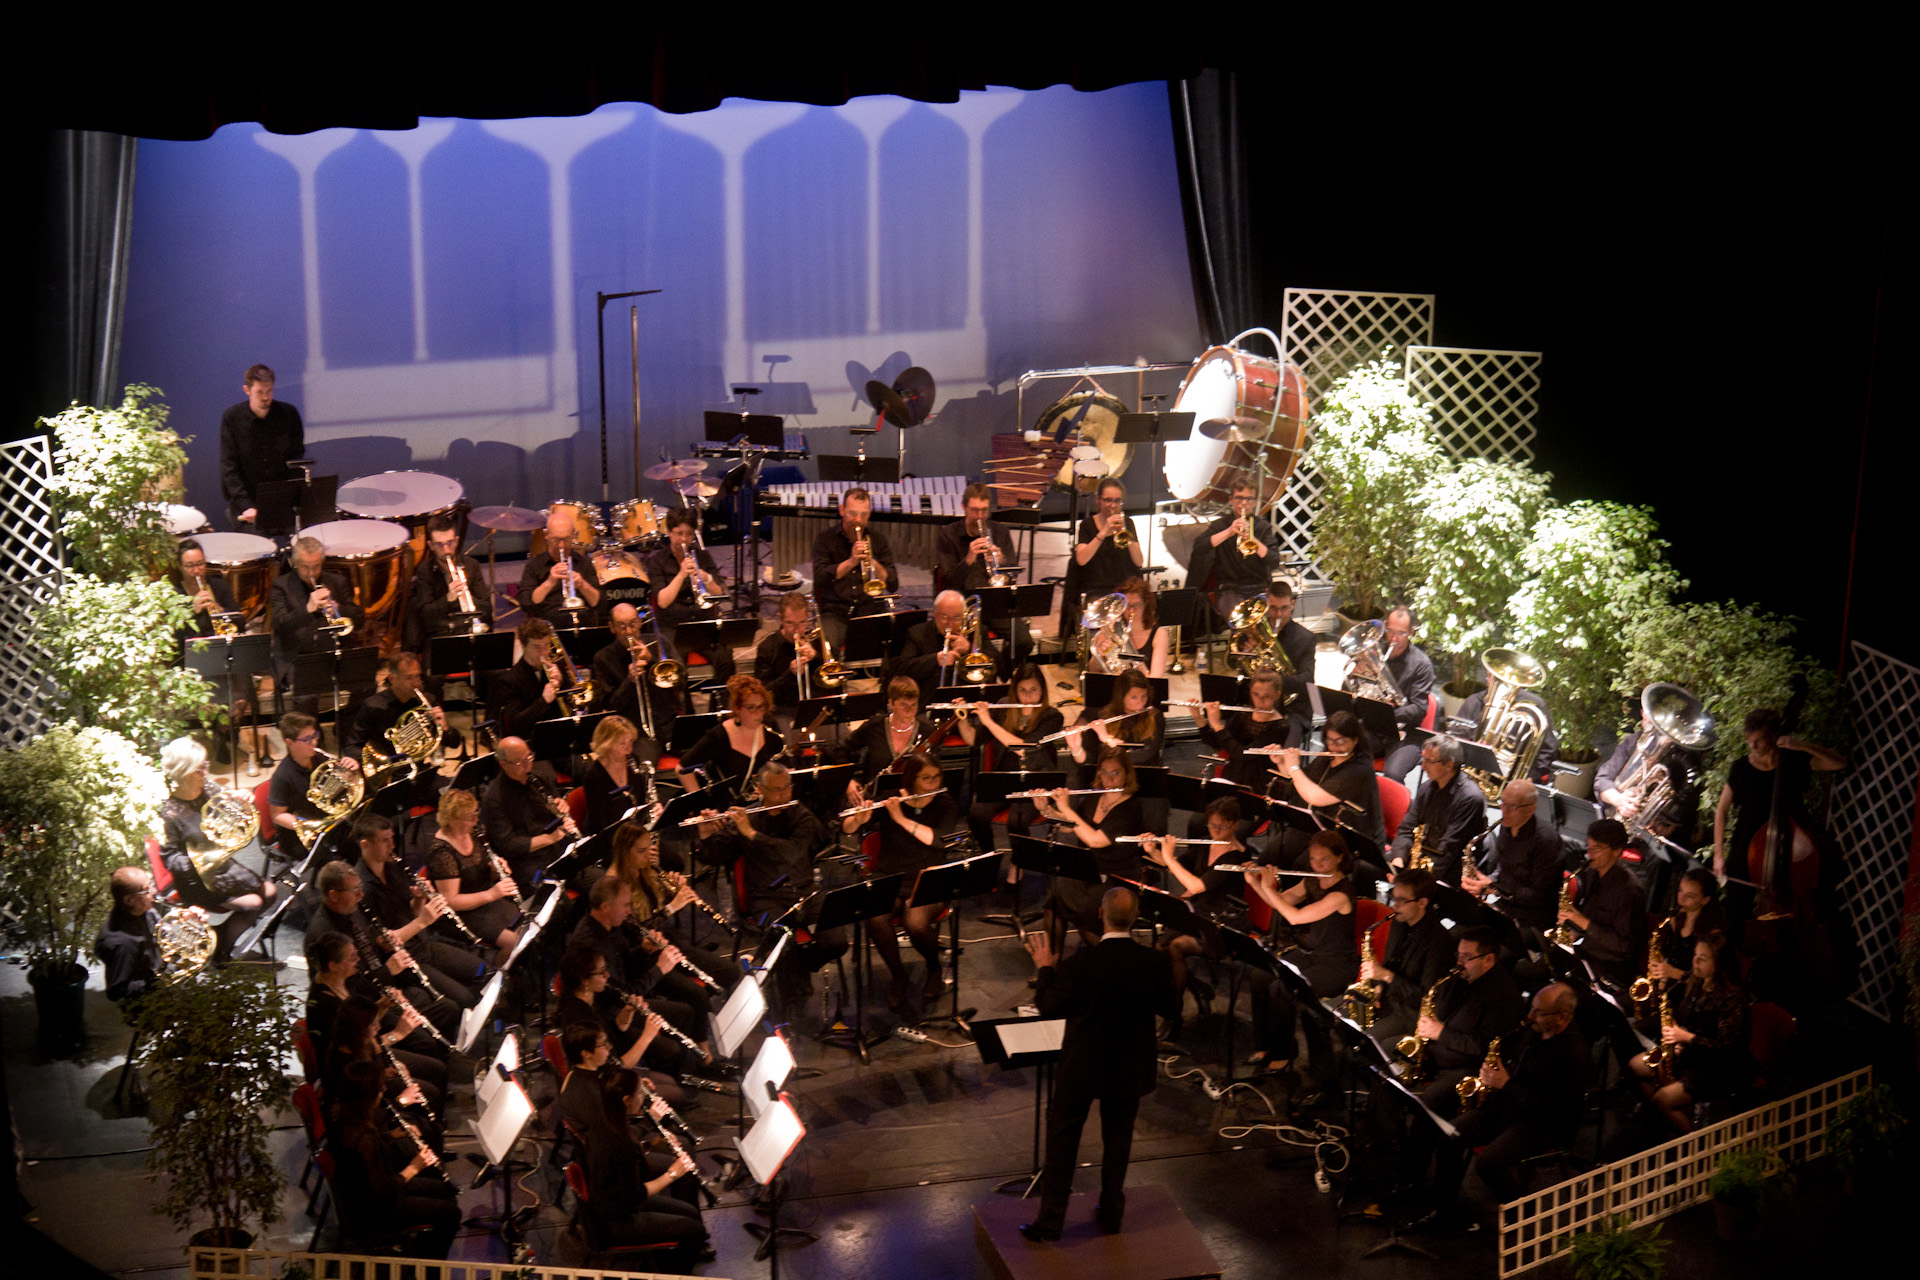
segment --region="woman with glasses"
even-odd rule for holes
[[[768,722],[773,698],[763,683],[752,675],[736,674],[726,682],[728,716],[710,728],[680,760],[680,781],[685,790],[699,790],[703,784],[693,770],[704,766],[715,781],[726,780],[742,793],[762,766],[784,753],[784,742],[778,731]]]
[[[911,944],[927,965],[921,995],[928,1003],[944,991],[935,923],[939,912],[938,905],[907,907],[905,903],[921,870],[944,860],[942,841],[959,823],[958,802],[946,788],[938,763],[923,755],[909,755],[900,762],[909,782],[906,792],[893,794],[877,809],[845,817],[842,830],[849,834],[866,825],[880,837],[872,869],[874,876],[904,875],[893,912],[900,914]],[[869,937],[889,971],[891,983],[887,1004],[897,1014],[905,1008],[906,978],[890,913],[868,919]]]
[[[993,753],[993,773],[1026,770],[1050,771],[1057,767],[1057,743],[1043,743],[1039,740],[1059,731],[1065,721],[1061,712],[1048,703],[1045,679],[1038,665],[1026,664],[1013,674],[1012,693],[1017,706],[995,712],[980,703],[960,719],[957,730],[969,747],[980,745],[983,731]],[[968,826],[981,850],[994,849],[993,818],[1005,807],[1009,835],[1028,835],[1038,812],[1032,801],[1021,799],[1001,802],[975,801],[968,813]],[[1018,873],[1009,867],[1010,884]]]

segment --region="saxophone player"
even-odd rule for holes
[[[1409,870],[1396,878],[1390,890],[1391,921],[1383,960],[1376,962],[1368,951],[1362,952],[1360,976],[1383,984],[1378,1016],[1369,1030],[1375,1040],[1390,1048],[1399,1037],[1413,1033],[1419,1008],[1427,991],[1447,970],[1450,955],[1448,934],[1432,904],[1436,886],[1430,873]]]
[[[1436,879],[1456,886],[1459,882],[1462,856],[1467,844],[1486,830],[1486,798],[1477,785],[1461,770],[1462,750],[1459,741],[1450,735],[1441,734],[1428,738],[1421,748],[1421,767],[1424,777],[1397,832],[1388,860],[1391,869],[1408,866],[1415,829],[1425,828],[1424,846]]]
[[[1587,867],[1579,873],[1573,907],[1562,907],[1557,911],[1558,922],[1570,923],[1582,932],[1578,951],[1601,979],[1624,990],[1638,975],[1636,961],[1647,935],[1643,890],[1621,859],[1629,838],[1623,824],[1613,819],[1598,819],[1590,825],[1587,838]]]
[[[488,620],[491,588],[477,560],[460,552],[460,536],[454,518],[445,514],[432,517],[427,526],[428,555],[414,571],[411,584],[411,604],[406,627],[406,644],[421,649],[431,637],[462,631],[471,618],[466,609],[469,602],[480,619]]]
[[[995,572],[1011,574],[1017,571],[1018,561],[1011,531],[1004,525],[991,519],[991,492],[985,484],[975,483],[967,486],[963,493],[964,518],[942,527],[936,541],[937,581],[943,586],[971,594],[989,587]]]

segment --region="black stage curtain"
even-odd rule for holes
[[[48,135],[50,181],[48,215],[53,250],[46,263],[47,291],[43,298],[50,323],[42,329],[44,385],[61,407],[73,401],[105,407],[119,403],[118,363],[125,304],[137,140],[120,134],[61,130]]]
[[[1170,81],[1168,87],[1190,263],[1203,335],[1217,346],[1260,320],[1258,268],[1259,237],[1254,234],[1244,103],[1237,71],[1209,69],[1189,79]]]

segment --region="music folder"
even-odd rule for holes
[[[1009,1017],[974,1021],[975,1043],[982,1061],[1010,1070],[1056,1061],[1064,1043],[1065,1019],[1034,1017]]]
[[[1351,711],[1360,720],[1372,746],[1377,750],[1385,751],[1401,739],[1400,727],[1394,715],[1395,709],[1386,703],[1325,686],[1317,686],[1322,712],[1328,716],[1342,710]]]
[[[768,1005],[759,982],[744,980],[735,984],[720,1010],[711,1020],[715,1057],[725,1058],[733,1055],[765,1014]]]
[[[745,1099],[749,1113],[756,1119],[770,1104],[795,1068],[795,1060],[783,1033],[777,1029],[766,1037],[740,1082],[741,1096]]]
[[[1010,839],[1013,864],[1024,870],[1063,877],[1090,884],[1099,884],[1102,879],[1092,852],[1082,846],[1051,842],[1027,836],[1013,835]]]

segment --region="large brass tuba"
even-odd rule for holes
[[[1529,654],[1510,648],[1489,648],[1480,655],[1487,678],[1488,693],[1476,733],[1477,740],[1493,752],[1500,767],[1499,784],[1530,777],[1535,760],[1550,722],[1544,709],[1519,697],[1521,691],[1542,685],[1548,676],[1544,666]]]
[[[1349,659],[1349,669],[1341,685],[1344,691],[1397,707],[1405,705],[1408,700],[1386,666],[1387,653],[1382,629],[1371,622],[1361,622],[1345,632],[1339,642],[1340,652]]]
[[[1673,683],[1657,682],[1644,689],[1641,702],[1644,722],[1651,727],[1642,734],[1627,765],[1615,781],[1615,789],[1634,803],[1633,815],[1622,820],[1630,835],[1647,841],[1657,837],[1650,827],[1674,797],[1675,786],[1673,753],[1680,749],[1707,751],[1715,741],[1714,725],[1702,702],[1687,690]]]
[[[1229,616],[1230,657],[1242,676],[1250,676],[1263,669],[1276,671],[1284,675],[1296,674],[1291,661],[1280,644],[1270,618],[1267,599],[1263,595],[1250,598],[1235,606]]]
[[[1129,601],[1124,594],[1117,592],[1089,600],[1084,609],[1081,624],[1087,645],[1088,659],[1098,659],[1102,671],[1113,674],[1136,664],[1123,662],[1119,656],[1127,641]]]

